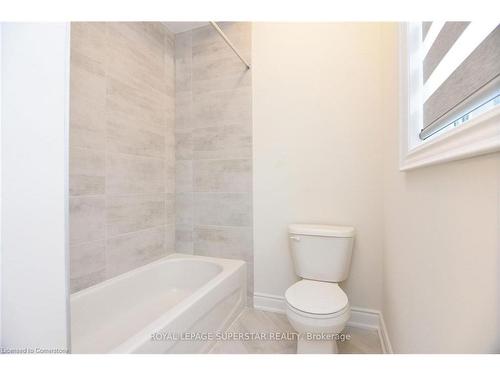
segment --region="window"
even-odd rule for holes
[[[500,26],[494,22],[424,22],[403,24],[401,28],[401,97],[402,101],[401,136],[401,170],[447,161],[500,150]]]

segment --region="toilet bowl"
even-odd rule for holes
[[[293,257],[295,272],[302,279],[288,288],[285,293],[286,313],[290,323],[298,333],[297,353],[338,353],[337,340],[338,336],[343,330],[350,317],[350,307],[347,295],[337,284],[348,277],[351,259],[354,234],[354,228],[341,226],[321,225],[293,224],[288,227],[291,251]]]
[[[311,280],[301,280],[291,286],[285,293],[286,307],[286,314],[289,321],[292,326],[299,334],[297,344],[297,353],[302,354],[330,354],[338,352],[337,340],[338,336],[343,330],[350,317],[350,306],[347,297],[340,287],[335,283],[324,282]]]

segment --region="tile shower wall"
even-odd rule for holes
[[[248,261],[248,291],[250,297],[253,292],[253,239],[252,216],[252,164],[251,71],[247,69],[210,25],[176,35],[176,131],[176,251],[202,255],[241,259]],[[248,62],[251,57],[251,23],[220,23],[221,27]]]
[[[71,23],[70,151],[70,229],[71,289],[74,292],[153,261],[174,251],[175,241],[175,153],[174,122],[175,84],[174,37],[159,23]]]

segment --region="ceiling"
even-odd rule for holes
[[[163,22],[163,23],[173,34],[179,33],[190,30],[207,25],[208,25],[208,22]]]

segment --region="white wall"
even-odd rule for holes
[[[282,296],[295,279],[287,241],[287,225],[291,223],[322,223],[354,226],[357,232],[350,276],[345,286],[352,305],[380,310],[382,301],[382,149],[380,100],[381,80],[380,24],[358,24],[254,23],[253,28],[252,67],[253,71],[254,179],[254,235],[255,293]]]
[[[383,30],[384,50],[384,107],[386,111],[384,124],[385,144],[384,170],[385,212],[384,296],[383,311],[393,350],[400,353],[465,353],[500,352],[500,247],[499,243],[500,227],[500,153],[403,172],[398,172],[398,112],[397,101],[398,93],[396,28],[392,25],[386,25]]]
[[[2,134],[2,29],[3,25],[0,21],[0,214],[2,210],[1,188],[2,186],[2,164],[1,160],[2,150],[1,144],[2,142],[1,132]],[[2,343],[2,242],[1,229],[2,225],[1,218],[1,213],[0,216],[0,347]]]
[[[67,164],[69,31],[69,24],[28,24],[4,23],[2,33],[2,234],[2,304],[3,334],[2,347],[7,348],[45,348],[66,349],[68,345],[68,306],[67,243]]]

